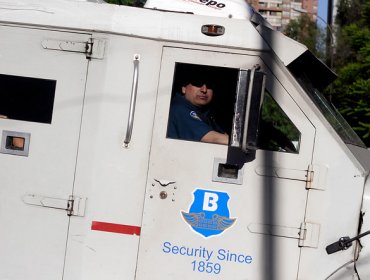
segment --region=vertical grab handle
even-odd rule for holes
[[[127,148],[131,140],[134,118],[136,101],[138,82],[138,77],[139,67],[140,55],[135,53],[133,61],[134,65],[134,69],[132,87],[131,96],[130,100],[129,115],[128,119],[127,126],[126,134],[124,142],[124,147]]]

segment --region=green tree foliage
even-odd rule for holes
[[[335,82],[333,87],[332,100],[334,104],[365,143],[368,146],[370,146],[370,27],[370,0],[340,0],[338,7],[338,12],[336,22],[338,24],[337,39],[337,45],[334,62],[335,69],[339,77]]]
[[[353,22],[357,21],[357,20],[361,15],[361,0],[340,0],[337,6],[337,10],[336,23],[340,26],[345,26]]]
[[[265,92],[264,99],[261,112],[261,119],[260,123],[258,144],[259,148],[269,150],[278,151],[297,152],[297,148],[295,147],[294,143],[298,143],[300,138],[300,133],[284,112],[276,102],[266,90]]]
[[[291,20],[284,30],[284,34],[293,39],[307,46],[310,51],[320,58],[323,57],[323,47],[324,39],[323,34],[314,21],[310,18],[308,14],[302,13],[300,17],[296,20]]]

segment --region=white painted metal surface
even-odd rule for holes
[[[304,219],[306,196],[305,181],[291,180],[295,178],[282,178],[258,176],[256,170],[262,167],[277,167],[282,166],[293,171],[298,169],[307,170],[310,163],[315,132],[311,124],[258,57],[251,55],[220,54],[213,52],[165,48],[162,61],[153,137],[143,221],[144,225],[140,245],[137,279],[171,279],[181,270],[183,279],[210,279],[223,279],[232,275],[233,279],[265,279],[269,273],[265,271],[264,260],[272,258],[276,263],[276,268],[273,272],[278,279],[293,279],[297,273],[299,260],[298,229],[296,233],[296,239],[285,236],[276,236],[271,239],[279,255],[272,249],[264,248],[264,244],[269,235],[247,231],[250,224],[257,224],[269,227],[279,226],[299,228]],[[166,139],[161,136],[166,134],[169,102],[171,96],[173,71],[175,62],[199,63],[208,65],[247,69],[258,63],[268,74],[267,90],[272,94],[281,107],[286,108],[285,112],[297,124],[302,135],[299,155],[258,150],[255,159],[243,166],[243,186],[235,186],[231,184],[212,182],[213,162],[215,158],[227,158],[227,146]],[[229,196],[230,215],[237,218],[235,226],[218,237],[205,238],[191,230],[181,217],[181,211],[187,211],[192,203],[193,193],[198,189],[226,192]],[[211,258],[188,257],[169,251],[170,245],[191,248],[205,248],[214,254]],[[254,260],[249,264],[224,260],[216,253],[220,250],[247,255]],[[202,261],[207,265],[219,264],[221,273],[202,273],[197,266]],[[274,201],[268,199],[271,192],[281,199],[286,198],[290,203],[274,205]],[[174,189],[158,185],[155,181],[161,179],[174,180]],[[165,270],[157,269],[153,259],[157,259],[161,263],[172,263]],[[172,195],[166,199],[161,199],[158,194],[162,190]]]
[[[0,151],[0,222],[5,230],[0,231],[0,279],[127,280],[220,279],[326,279],[356,279],[354,247],[332,255],[326,255],[325,247],[343,236],[356,236],[359,224],[360,210],[368,212],[367,187],[364,194],[364,185],[370,169],[370,150],[346,145],[286,67],[304,52],[306,48],[268,29],[248,20],[251,11],[229,18],[230,13],[208,12],[215,1],[189,2],[185,4],[206,16],[156,11],[79,1],[49,0],[0,0],[0,42],[0,74],[56,80],[55,100],[51,124],[0,118],[0,130],[30,134],[28,155]],[[232,154],[227,146],[169,139],[165,137],[175,63],[189,63],[232,68],[250,68],[258,63],[267,74],[266,88],[300,133],[299,154],[258,149],[253,156],[237,155],[245,160],[238,185],[226,180],[214,182],[214,167]],[[185,222],[181,211],[190,211],[196,190],[208,190],[209,207],[214,206],[213,194],[227,194],[230,219],[236,218],[232,226],[219,235],[205,238]],[[137,96],[131,140],[127,148],[122,145],[126,135],[134,73],[137,74]],[[225,35],[216,37],[206,36],[200,32],[204,24],[216,24],[225,27]],[[368,251],[365,236],[357,264],[358,274],[368,276],[366,262]],[[198,255],[187,257],[181,255],[180,248],[198,249]],[[80,199],[74,214],[63,209],[70,209],[71,198]],[[141,57],[136,73],[133,60],[134,54]],[[366,214],[362,232],[370,229]],[[231,2],[244,8],[245,3]]]
[[[265,40],[274,51],[276,54],[286,66],[292,62],[298,57],[308,50],[307,47],[295,41],[290,38],[285,36],[281,33],[264,26],[261,25],[257,28]]]
[[[220,17],[240,19],[249,20],[254,12],[252,7],[245,1],[230,1],[198,0],[175,0],[171,1],[161,0],[148,0],[145,4],[145,8],[160,9],[170,11],[174,11],[192,13],[199,15],[204,15],[216,17]]]
[[[115,228],[126,225],[130,228],[141,228],[143,202],[145,189],[155,104],[155,99],[161,52],[161,44],[142,39],[117,36],[109,36],[104,60],[94,60],[90,62],[86,93],[79,152],[74,191],[75,195],[88,197],[86,214],[84,218],[72,218],[70,225],[64,279],[68,280],[85,279],[115,279],[134,279],[139,239],[140,235],[115,232],[105,232],[107,225],[102,223],[112,223]],[[138,76],[138,89],[132,138],[128,149],[123,146],[128,120],[134,68],[133,54],[140,54],[141,58]],[[104,225],[102,230],[92,230],[93,223]]]
[[[365,279],[370,277],[370,269],[368,265],[368,260],[370,256],[370,244],[369,235],[362,237],[359,243],[355,244],[359,253],[361,257],[359,259],[356,264],[356,268],[361,279]],[[363,196],[363,202],[361,211],[363,216],[363,223],[361,227],[361,234],[369,230],[370,226],[369,212],[370,210],[370,180],[368,175],[366,180],[364,193]],[[369,159],[370,161],[370,156]]]
[[[153,11],[149,9],[141,9],[130,7],[74,1],[58,0],[48,1],[50,0],[18,0],[11,2],[4,0],[0,0],[0,16],[1,22],[13,22],[15,16],[18,23],[31,23],[35,25],[49,26],[101,32],[116,33],[167,41],[190,42],[201,44],[221,44],[226,47],[234,47],[252,49],[262,49],[269,50],[267,44],[260,40],[260,36],[253,26],[251,22],[226,18],[206,16],[199,16],[188,14]],[[225,27],[226,31],[225,35],[217,38],[205,36],[199,32],[202,24],[216,24],[216,23]],[[185,23],[189,23],[191,20],[192,24],[180,24],[181,22]]]
[[[42,40],[46,38],[73,41],[88,41],[90,35],[0,26],[1,37],[7,39],[0,42],[0,73],[10,75],[56,80],[56,87],[52,123],[48,124],[2,119],[0,123],[0,129],[31,133],[29,155],[25,157],[0,153],[1,186],[0,191],[0,221],[2,228],[0,235],[0,246],[2,250],[0,257],[1,266],[0,271],[0,279],[26,279],[32,277],[40,279],[61,279],[63,272],[65,249],[65,244],[67,240],[69,217],[66,210],[60,210],[27,204],[21,199],[25,196],[32,194],[58,199],[65,203],[64,207],[67,208],[67,201],[73,190],[80,125],[85,84],[88,63],[84,54],[78,54],[46,50],[41,47]]]

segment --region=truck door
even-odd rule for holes
[[[158,92],[143,218],[136,280],[161,279],[295,279],[298,269],[300,250],[300,230],[304,221],[307,192],[305,188],[307,171],[311,161],[315,129],[271,70],[279,67],[255,54],[236,54],[166,47],[163,54]],[[214,118],[226,133],[231,134],[235,96],[238,86],[238,69],[251,69],[259,66],[266,75],[266,86],[259,140],[260,149],[247,154],[227,146],[186,139],[174,139],[169,137],[168,124],[171,100],[182,91],[182,76],[190,72],[214,77],[213,106]],[[198,119],[198,114],[190,113],[191,117]]]
[[[0,237],[0,279],[38,279],[43,280],[62,279],[66,242],[72,203],[72,195],[85,84],[88,61],[83,53],[90,36],[86,34],[75,34],[37,29],[0,26],[0,36],[4,39],[0,41],[0,139],[1,144],[0,159],[1,186],[0,191],[0,222],[1,226]]]

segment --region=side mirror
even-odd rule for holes
[[[264,96],[265,82],[265,73],[259,71],[259,66],[257,66],[252,69],[240,69],[239,72],[237,92],[236,100],[234,108],[234,114],[230,145],[230,146],[239,148],[246,152],[257,149],[257,142],[260,113]]]

